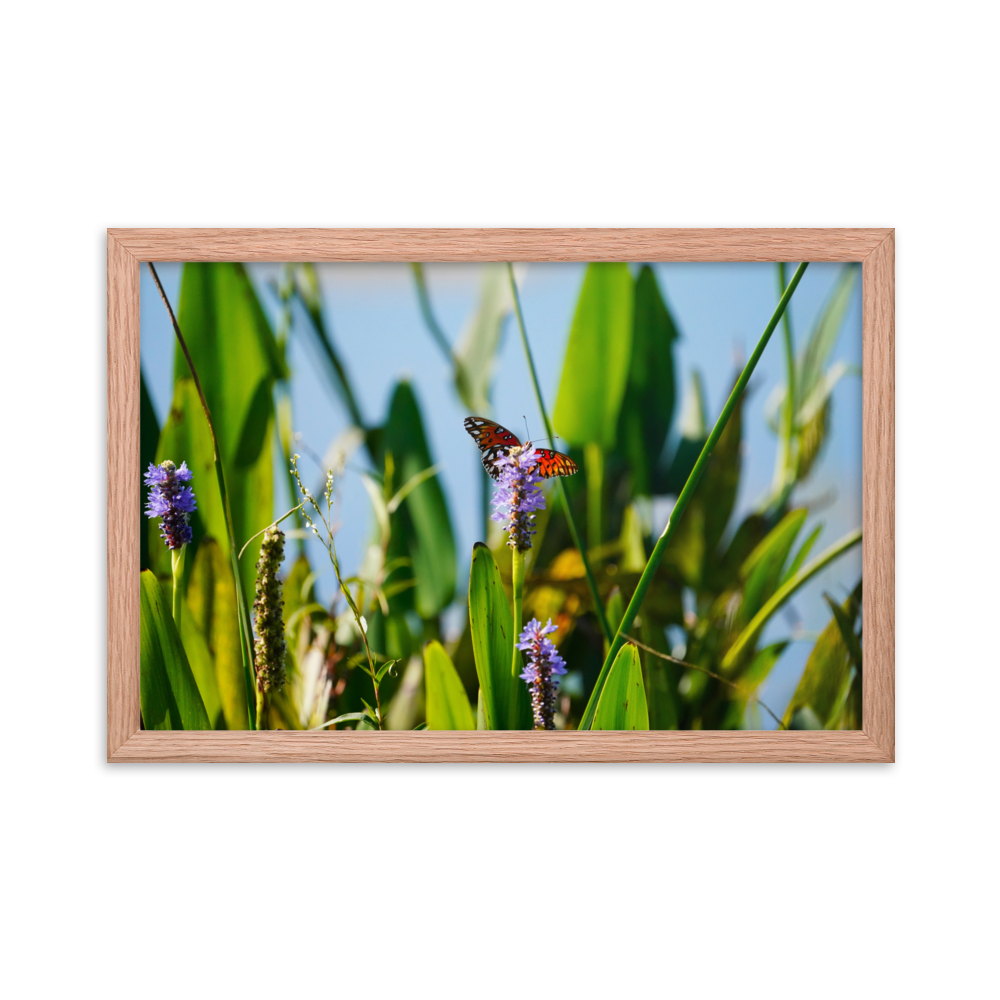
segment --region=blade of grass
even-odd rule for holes
[[[450,344],[435,316],[432,308],[422,264],[414,261],[411,266],[414,276],[421,314],[428,331],[448,362],[457,371],[459,364]]]
[[[587,549],[583,543],[571,511],[570,501],[561,477],[555,477],[556,486],[561,500],[574,546],[579,551],[596,613],[603,632],[608,642],[612,642],[614,634],[608,622],[587,554]],[[544,403],[532,354],[527,336],[519,294],[514,276],[512,263],[507,262],[508,273],[517,320],[539,407],[549,440],[554,442],[555,438],[553,427]]]
[[[579,728],[583,730],[591,728],[603,688],[612,665],[625,641],[665,552],[676,530],[677,525],[700,481],[713,451],[739,401],[748,382],[809,263],[802,262],[785,290],[777,307],[734,387],[687,480],[679,495],[665,527],[655,545],[626,610],[625,615],[615,635],[581,720]]]
[[[242,642],[241,646],[247,695],[248,715],[251,729],[255,728],[256,716],[252,628],[250,622],[249,609],[240,577],[240,570],[230,504],[216,431],[200,380],[178,322],[152,262],[146,262],[168,312],[173,328],[197,389],[212,439],[214,461],[219,490],[223,501],[227,530],[229,538],[231,562],[238,596],[237,607]]]

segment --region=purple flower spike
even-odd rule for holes
[[[146,514],[149,518],[161,517],[161,536],[170,551],[192,541],[192,531],[189,521],[189,515],[196,510],[196,501],[192,488],[186,484],[192,480],[192,473],[183,461],[179,468],[171,461],[167,460],[158,465],[150,464],[144,479],[145,484],[151,487],[147,501]]]
[[[517,648],[526,653],[527,665],[520,676],[529,686],[534,719],[535,729],[554,730],[553,722],[558,676],[567,674],[565,662],[547,635],[558,630],[549,619],[547,625],[543,627],[538,620],[533,618],[521,633]]]
[[[491,519],[505,524],[505,528],[509,533],[508,545],[522,552],[529,550],[532,544],[534,513],[545,508],[545,497],[538,485],[543,480],[535,472],[539,455],[529,442],[520,448],[513,448],[508,455],[497,457],[496,464],[499,469],[499,488],[494,492],[493,503],[496,509]]]

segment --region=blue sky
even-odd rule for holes
[[[405,374],[414,384],[455,527],[459,554],[459,594],[464,593],[468,556],[479,535],[480,509],[478,453],[461,425],[466,414],[452,388],[450,369],[421,322],[410,268],[403,264],[318,264],[327,315],[367,421],[382,422],[395,381]],[[774,309],[777,299],[775,265],[754,263],[685,263],[653,265],[681,335],[677,350],[681,407],[694,369],[703,375],[709,421],[718,414],[737,366],[751,352]],[[795,494],[799,502],[824,497],[824,508],[809,518],[805,532],[821,520],[825,525],[816,552],[861,523],[861,382],[849,375],[834,389],[832,430],[823,456],[810,480]],[[546,263],[529,265],[522,279],[522,303],[547,405],[553,407],[567,338],[585,264]],[[792,643],[759,694],[779,715],[793,692],[815,634],[830,620],[822,592],[842,598],[861,575],[861,554],[857,548],[817,576],[769,626],[764,638],[787,636],[794,625],[804,638]],[[776,333],[754,373],[744,421],[744,469],[736,516],[750,512],[770,485],[777,442],[763,418],[768,395],[784,377],[783,349]],[[319,455],[348,423],[311,351],[293,332],[290,350],[295,425],[308,449]],[[170,407],[173,355],[172,330],[147,269],[143,268],[141,291],[141,355],[144,374],[161,423]],[[494,417],[518,433],[525,414],[536,439],[543,433],[519,340],[509,322],[500,351],[493,393]],[[473,264],[430,264],[425,268],[435,311],[450,340],[455,341],[478,296],[480,267]],[[342,522],[338,548],[344,566],[356,567],[372,526],[371,509],[357,473],[349,473],[343,488]],[[811,264],[790,303],[796,345],[802,345],[835,280],[841,265]],[[861,307],[857,288],[832,357],[861,368]],[[273,314],[276,301],[267,286],[280,266],[255,264],[248,267],[266,308]],[[162,264],[157,266],[167,294],[176,307],[182,265]],[[278,514],[291,507],[279,476]],[[320,593],[332,594],[332,574],[320,581]],[[766,714],[758,724],[773,727]],[[297,327],[308,321],[297,313]]]

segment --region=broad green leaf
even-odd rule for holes
[[[185,600],[182,605],[180,633],[185,652],[210,722],[210,728],[217,729],[223,727],[224,719],[215,666],[212,656],[202,631],[198,627]]]
[[[150,463],[155,462],[156,451],[160,433],[159,423],[148,392],[143,373],[140,366],[140,462],[139,467],[140,483]],[[150,569],[150,526],[144,510],[140,510],[140,570]],[[145,507],[146,489],[143,485],[142,489],[141,506]]]
[[[483,708],[487,729],[532,729],[532,717],[529,694],[526,685],[511,671],[514,643],[512,617],[509,604],[493,554],[485,544],[480,542],[474,546],[469,588],[469,605],[470,627],[477,674],[483,697]]]
[[[852,653],[846,641],[837,616],[833,618],[820,635],[808,659],[800,681],[786,709],[784,723],[793,728],[831,728],[839,722],[839,717],[851,694],[851,686],[856,681],[860,696],[860,674],[852,663]],[[860,582],[854,591],[841,606],[842,615],[852,634],[861,611],[862,586]]]
[[[186,598],[193,626],[200,632],[214,662],[217,687],[227,729],[246,729],[249,725],[246,682],[241,651],[241,642],[238,621],[236,588],[229,558],[215,538],[206,537],[198,548],[188,585]]]
[[[722,663],[723,670],[730,670],[751,643],[755,641],[763,627],[794,593],[827,565],[861,541],[862,536],[861,529],[856,529],[845,536],[805,566],[778,588],[744,629],[726,653]]]
[[[625,263],[597,263],[588,265],[572,324],[553,419],[555,431],[573,446],[581,447],[594,442],[607,452],[615,446],[620,411],[629,373],[632,344],[634,300],[634,282]]]
[[[431,618],[440,613],[453,599],[456,576],[456,549],[447,505],[439,479],[435,476],[426,479],[410,492],[391,519],[390,560],[401,555],[411,562],[392,575],[392,581],[415,579],[415,587],[398,595],[389,605],[394,608],[414,607],[422,618]],[[434,465],[425,436],[420,409],[409,382],[402,381],[395,387],[384,432],[384,445],[387,473],[391,457],[393,491]]]
[[[621,648],[611,668],[597,707],[592,730],[649,730],[649,719],[638,649],[629,642]]]
[[[477,727],[474,714],[458,674],[448,655],[439,642],[431,641],[424,650],[427,728],[433,730],[473,730]]]
[[[141,572],[140,595],[140,705],[145,728],[164,730],[206,730],[212,727],[161,586],[151,571]]]
[[[490,412],[489,394],[496,354],[504,324],[512,309],[512,303],[506,264],[487,264],[483,266],[479,298],[475,310],[467,321],[454,351],[456,390],[463,404],[471,414],[488,416]]]
[[[227,263],[187,263],[183,270],[178,317],[216,428],[228,490],[237,550],[273,520],[273,441],[274,413],[272,390],[275,381],[289,376],[281,353],[243,265]],[[167,424],[188,423],[174,447],[182,446],[184,435],[200,466],[194,486],[207,533],[224,544],[227,539],[208,432],[186,361],[178,346],[175,355],[175,404]],[[251,542],[240,562],[241,584],[250,604],[261,537]]]
[[[676,392],[673,344],[677,337],[675,325],[661,294],[655,274],[651,267],[644,265],[635,283],[632,350],[627,386],[620,414],[618,435],[619,447],[629,461],[633,476],[632,494],[650,496],[653,491],[653,472],[663,450],[673,416]]]

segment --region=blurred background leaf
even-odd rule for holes
[[[140,588],[140,706],[145,729],[161,729],[206,730],[212,728],[182,643],[170,612],[170,601],[166,599],[159,582],[150,571],[142,571]]]
[[[424,652],[427,728],[431,730],[472,730],[476,728],[475,715],[467,697],[461,680],[451,660],[439,642],[433,641],[426,645]]]
[[[553,418],[554,428],[570,445],[580,447],[593,442],[606,452],[615,446],[621,405],[629,375],[632,349],[634,282],[625,263],[598,263],[588,265],[570,331]]]

